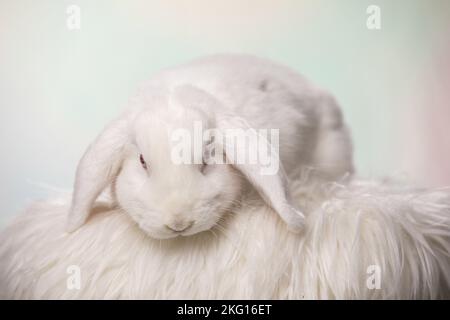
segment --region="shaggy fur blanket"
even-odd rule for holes
[[[188,237],[181,237],[169,240],[155,240],[145,235],[126,214],[99,201],[92,217],[85,226],[71,234],[64,233],[64,228],[70,199],[36,202],[0,233],[0,296],[4,298],[27,299],[117,299],[200,299],[365,299],[450,298],[450,190],[423,190],[407,188],[387,182],[373,182],[353,180],[345,183],[313,183],[300,179],[291,186],[296,200],[307,216],[307,227],[303,234],[293,234],[287,231],[285,224],[256,198],[245,200],[213,230]]]

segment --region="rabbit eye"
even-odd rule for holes
[[[206,163],[204,159],[202,159],[202,163],[200,167],[200,172],[204,174],[206,172],[204,172],[208,164]]]
[[[200,171],[202,174],[206,174],[205,170],[206,172],[207,170],[209,165],[212,164],[215,156],[215,148],[213,142],[215,140],[211,140],[205,147],[202,159],[202,163],[200,167]]]
[[[142,154],[140,154],[140,162],[143,168],[146,169],[147,169],[147,165],[144,159]]]

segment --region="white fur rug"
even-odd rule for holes
[[[71,234],[63,233],[69,200],[37,202],[30,207],[0,234],[0,294],[2,298],[39,299],[119,298],[124,299],[177,299],[215,298],[246,299],[299,299],[450,298],[450,190],[414,190],[384,182],[371,182],[353,181],[349,185],[310,183],[297,181],[293,187],[295,197],[307,215],[307,229],[304,234],[297,235],[287,232],[285,225],[276,214],[254,201],[230,214],[221,226],[212,231],[185,238],[157,241],[145,236],[125,214],[98,204],[94,215],[84,227]],[[74,266],[80,270],[80,289],[71,287]]]

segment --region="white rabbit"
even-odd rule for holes
[[[351,139],[335,100],[327,93],[315,87],[302,77],[287,68],[256,57],[239,55],[216,55],[193,61],[185,65],[163,71],[144,84],[124,114],[108,125],[87,150],[78,166],[72,205],[68,220],[67,231],[73,231],[85,223],[95,199],[110,184],[118,204],[148,235],[159,239],[190,235],[212,228],[252,185],[266,203],[284,220],[293,231],[300,231],[304,222],[304,215],[291,204],[287,183],[289,176],[305,167],[313,167],[327,177],[334,178],[353,171]],[[271,153],[270,160],[280,160],[275,173],[262,175],[263,164],[259,162],[233,162],[223,165],[215,163],[209,164],[205,159],[206,150],[223,151],[226,158],[257,150],[261,146],[252,140],[246,146],[230,144],[226,139],[219,141],[215,138],[201,145],[200,161],[193,145],[193,164],[174,163],[173,137],[178,132],[185,132],[195,135],[195,123],[200,123],[203,129],[213,129],[227,138],[231,129],[279,129],[279,141],[265,141]]]

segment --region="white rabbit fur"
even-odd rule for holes
[[[287,68],[256,57],[237,55],[218,55],[197,60],[182,66],[162,71],[142,86],[138,94],[132,99],[126,112],[108,126],[89,148],[78,165],[73,202],[68,221],[68,230],[73,231],[85,223],[95,200],[102,190],[112,183],[113,192],[120,207],[132,217],[144,231],[155,238],[164,239],[182,235],[187,236],[209,229],[215,225],[232,206],[241,202],[240,196],[250,190],[250,184],[260,193],[262,199],[287,223],[291,230],[300,231],[304,223],[303,213],[293,206],[286,185],[290,175],[306,167],[312,167],[328,178],[334,178],[353,171],[351,141],[337,103],[328,93],[315,87],[301,76]],[[262,175],[251,165],[216,165],[208,166],[206,175],[201,173],[198,165],[177,165],[172,162],[168,135],[181,127],[191,131],[194,121],[200,121],[204,127],[222,129],[248,126],[255,129],[280,129],[279,146],[280,170],[274,175]],[[142,170],[139,160],[140,153],[150,168]],[[230,151],[225,144],[224,149]]]
[[[306,229],[302,236],[287,232],[286,225],[270,210],[252,197],[212,230],[187,237],[180,237],[161,241],[149,237],[125,214],[98,202],[92,216],[85,226],[70,234],[64,232],[65,219],[70,201],[44,201],[31,206],[0,234],[0,297],[19,299],[199,299],[371,299],[450,298],[450,190],[417,190],[384,182],[364,181],[325,184],[316,179],[295,179],[291,188],[293,198],[306,214]],[[80,289],[68,287],[76,273],[73,266],[79,267],[81,283]],[[379,267],[379,290],[376,280],[370,278],[375,274],[371,266]]]

